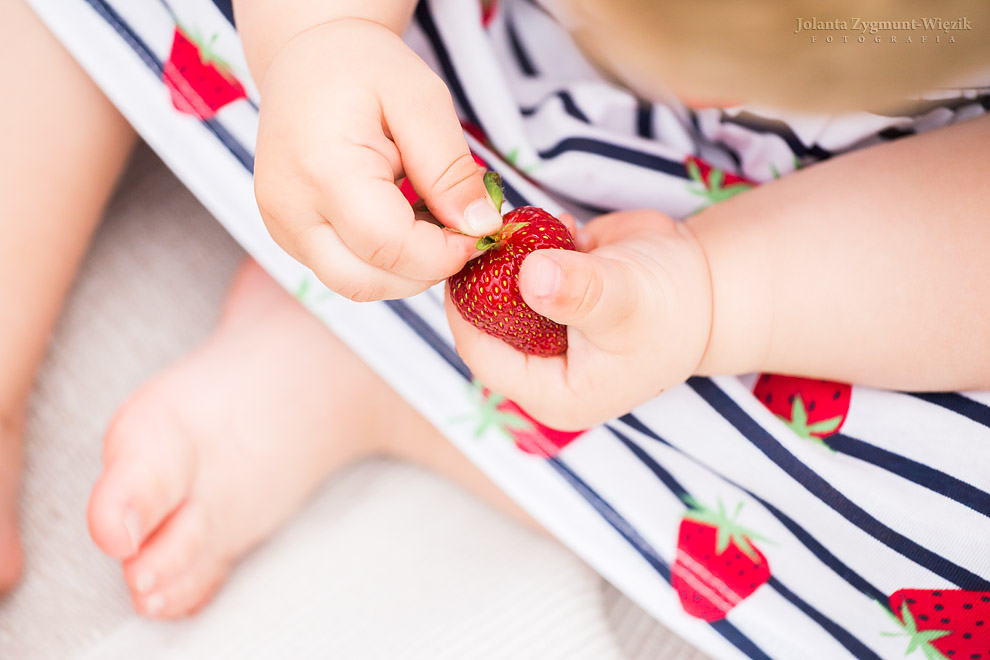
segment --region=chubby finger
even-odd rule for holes
[[[402,298],[417,294],[434,285],[438,280],[420,280],[408,278],[374,267],[355,256],[340,239],[331,225],[319,218],[314,223],[299,231],[293,240],[294,247],[292,251],[299,261],[308,266],[325,286],[343,296],[358,302]]]
[[[600,216],[590,221],[579,230],[576,243],[581,251],[588,252],[598,247],[618,242],[638,234],[672,230],[676,224],[674,220],[658,212],[650,210],[636,210],[615,212]]]
[[[448,90],[442,81],[430,72],[425,77],[409,76],[399,79],[383,93],[382,102],[385,119],[393,140],[398,148],[406,175],[438,220],[447,226],[476,237],[492,234],[502,226],[502,219],[485,188],[482,175],[467,145]]]
[[[578,235],[578,227],[572,214],[564,212],[558,215],[557,218],[564,224],[572,238],[576,238]]]
[[[595,336],[614,331],[634,314],[641,295],[642,283],[629,263],[594,255],[566,250],[537,250],[526,257],[520,268],[519,285],[523,300],[538,313],[560,323],[577,329],[594,342]]]
[[[354,158],[346,158],[329,172],[314,203],[317,209],[332,225],[340,238],[355,255],[370,265],[403,277],[422,280],[440,280],[458,272],[474,252],[476,239],[449,231],[427,221],[416,219],[414,212],[389,172],[377,172],[360,166],[367,154],[354,154]]]

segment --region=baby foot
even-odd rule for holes
[[[327,473],[349,461],[381,450],[389,416],[377,414],[383,406],[401,405],[398,396],[252,261],[242,269],[230,291],[224,315],[215,334],[203,347],[141,389],[118,414],[106,437],[105,468],[91,496],[88,518],[92,537],[107,554],[123,560],[124,575],[137,610],[150,617],[171,618],[191,614],[207,602],[238,558],[274,531],[304,500]]]
[[[23,557],[18,530],[18,493],[22,456],[22,437],[19,427],[12,424],[6,424],[0,415],[0,595],[6,593],[19,581],[23,568]]]

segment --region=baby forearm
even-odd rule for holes
[[[346,18],[355,18],[376,22],[399,34],[403,32],[410,21],[416,0],[298,0],[234,0],[235,15],[249,67],[256,82],[260,86],[271,60],[284,44],[300,33],[322,24]]]
[[[990,118],[979,118],[948,128],[836,158],[708,209],[689,221],[709,257],[714,289],[712,337],[700,371],[707,374],[764,370],[840,380],[899,389],[960,389],[990,387],[990,195],[987,180],[987,149],[990,144]]]

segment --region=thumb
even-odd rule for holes
[[[523,299],[534,311],[564,325],[573,326],[589,337],[611,330],[624,321],[635,311],[638,299],[639,284],[628,264],[594,255],[566,250],[539,250],[526,257],[520,269],[519,284]]]
[[[389,95],[383,99],[387,122],[399,152],[405,174],[435,217],[444,225],[473,236],[485,236],[496,232],[502,225],[502,217],[489,196],[483,181],[483,172],[471,153],[445,87],[438,88],[434,85],[409,89],[409,95]],[[417,95],[421,97],[418,104],[410,103]]]
[[[425,188],[418,186],[416,174],[409,172],[410,178],[431,211],[443,224],[472,236],[484,236],[495,233],[501,228],[503,221],[483,182],[483,172],[470,153],[465,150],[464,154],[456,157],[438,178],[433,179]]]

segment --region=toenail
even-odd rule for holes
[[[144,594],[150,591],[155,586],[155,579],[152,573],[146,571],[139,574],[135,582],[135,589],[140,594]]]
[[[133,551],[136,552],[139,550],[140,538],[140,519],[137,513],[134,509],[127,509],[124,514],[123,519],[123,524],[131,542]]]
[[[156,594],[149,597],[146,602],[145,609],[148,615],[154,616],[160,613],[164,608],[165,603],[164,598],[161,594]]]

